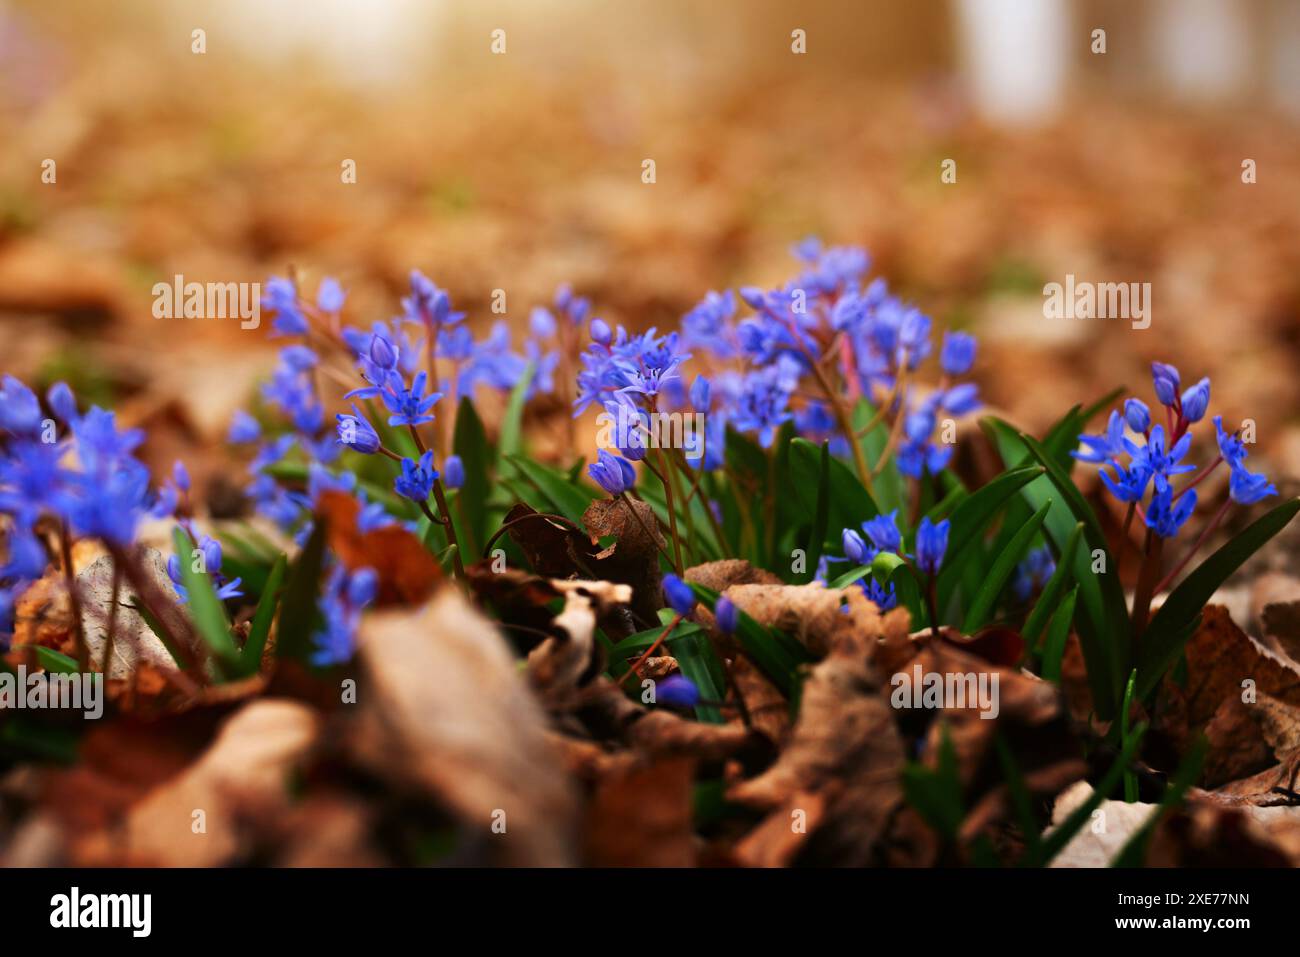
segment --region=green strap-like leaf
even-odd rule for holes
[[[214,589],[211,578],[206,572],[195,571],[191,558],[195,545],[184,529],[178,526],[173,532],[173,544],[179,560],[182,582],[187,591],[190,614],[198,632],[225,673],[238,671],[239,653],[230,632],[230,625],[223,606]]]
[[[1140,639],[1137,688],[1138,698],[1143,698],[1153,690],[1166,670],[1172,665],[1192,632],[1192,624],[1214,592],[1252,555],[1288,524],[1300,509],[1300,497],[1279,504],[1221,547],[1202,563],[1170,594],[1152,620]]]
[[[998,555],[968,609],[964,620],[963,629],[966,634],[971,634],[988,621],[998,597],[1018,564],[1024,557],[1047,516],[1053,500],[1048,499],[1016,533],[1003,551]]]
[[[251,624],[249,634],[241,655],[241,671],[247,675],[255,674],[258,670],[278,604],[280,596],[280,589],[287,572],[288,564],[287,556],[281,553],[272,567],[263,590]]]
[[[1049,622],[1043,645],[1041,672],[1042,678],[1060,685],[1063,656],[1067,644],[1079,589],[1077,583],[1064,597]]]
[[[1046,627],[1068,584],[1073,579],[1073,569],[1083,531],[1083,522],[1077,523],[1066,544],[1058,556],[1055,571],[1042,591],[1022,630],[1022,636],[1028,648],[1035,646],[1040,635]]]

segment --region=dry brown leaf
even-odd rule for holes
[[[691,758],[675,757],[613,771],[603,777],[597,785],[585,815],[584,862],[590,866],[609,867],[690,867],[695,863],[692,796],[695,763]]]
[[[244,706],[223,724],[216,738],[204,754],[179,777],[155,790],[131,809],[120,837],[109,844],[133,863],[161,866],[209,867],[236,862],[248,845],[248,818],[262,819],[282,813],[290,804],[289,774],[304,762],[319,733],[322,721],[313,710],[297,702],[280,699],[263,699]]]
[[[369,566],[377,573],[379,584],[376,607],[396,604],[417,604],[426,600],[443,578],[441,567],[420,540],[403,526],[390,525],[362,533],[358,528],[357,519],[361,506],[356,497],[339,492],[326,491],[321,494],[318,509],[327,519],[329,549],[351,570]]]
[[[418,611],[380,611],[363,618],[358,640],[361,674],[358,683],[358,726],[347,744],[354,759],[394,785],[423,794],[454,814],[468,830],[485,835],[484,844],[499,863],[545,866],[570,865],[574,859],[574,797],[558,757],[545,736],[547,720],[495,626],[468,603],[457,588],[445,588]],[[505,812],[506,833],[490,831],[497,812]]]

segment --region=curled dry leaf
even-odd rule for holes
[[[668,544],[659,529],[653,510],[643,501],[631,499],[597,499],[590,504],[583,515],[583,523],[594,539],[613,536],[615,541],[595,555],[594,574],[601,578],[631,586],[632,597],[629,603],[634,613],[646,621],[653,622],[662,603],[661,599],[659,553]]]
[[[873,604],[850,600],[848,614],[838,611],[838,592],[819,591],[836,598],[836,615],[849,622],[846,640],[826,640],[843,627],[822,623],[823,632],[808,630],[831,649],[831,655],[813,668],[803,688],[800,712],[789,741],[775,764],[758,777],[732,785],[728,799],[772,812],[766,828],[787,827],[802,812],[806,819],[808,809],[798,804],[809,794],[820,795],[826,803],[815,828],[809,827],[809,839],[817,838],[820,861],[837,864],[868,865],[883,860],[882,839],[904,800],[900,777],[905,758],[904,746],[877,674],[867,661],[870,648],[883,634],[883,626]],[[769,586],[735,586],[729,593],[764,590],[744,596],[758,610],[776,612],[774,590]],[[748,848],[755,856],[741,861],[753,864],[773,864],[771,841],[756,839]],[[788,589],[818,608],[827,600],[804,589]],[[788,859],[793,850],[783,844],[779,847],[781,859]]]
[[[563,608],[551,623],[553,635],[540,643],[528,656],[529,675],[542,700],[553,710],[563,710],[566,702],[598,669],[594,668],[595,642],[594,634],[598,620],[611,609],[629,602],[633,591],[629,585],[604,582],[555,580],[550,584],[566,600]]]
[[[428,797],[476,833],[488,834],[495,814],[504,811],[507,829],[486,843],[501,864],[560,866],[574,863],[574,798],[559,758],[545,736],[546,717],[525,683],[506,644],[494,625],[473,608],[456,589],[446,588],[418,611],[380,611],[364,618],[358,639],[361,671],[358,683],[359,716],[346,745],[353,759],[397,787]]]

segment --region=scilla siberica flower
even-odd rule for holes
[[[691,587],[678,576],[670,573],[664,576],[662,584],[665,600],[675,613],[681,616],[687,616],[692,612],[697,602],[695,594]]]
[[[1222,461],[1230,468],[1229,488],[1231,500],[1247,506],[1277,492],[1265,476],[1249,473],[1241,463],[1248,453],[1238,437],[1224,431],[1221,416],[1213,419],[1219,456],[1204,470],[1175,491],[1171,478],[1198,470],[1195,465],[1184,461],[1193,442],[1190,427],[1205,417],[1211,393],[1208,377],[1180,392],[1180,374],[1174,366],[1157,362],[1151,364],[1153,385],[1157,399],[1166,409],[1167,425],[1153,424],[1149,407],[1138,398],[1129,398],[1123,405],[1123,415],[1112,410],[1104,434],[1079,436],[1083,449],[1072,453],[1078,460],[1100,465],[1099,476],[1104,486],[1115,498],[1139,511],[1146,526],[1164,539],[1177,535],[1195,510],[1198,493],[1191,487]],[[1126,428],[1141,437],[1141,443],[1127,437]],[[1146,506],[1141,507],[1148,490],[1152,491]]]
[[[719,629],[725,634],[734,634],[738,624],[738,609],[732,600],[725,595],[720,595],[716,602],[714,611],[715,619]]]
[[[228,581],[220,574],[223,558],[223,553],[220,542],[205,534],[198,542],[196,547],[203,561],[200,570],[211,576],[218,598],[223,600],[243,596],[240,578]],[[167,559],[167,571],[181,604],[188,602],[188,593],[183,584],[182,562],[193,562],[197,557],[192,555],[182,556],[173,553]]]
[[[394,489],[399,495],[417,502],[426,502],[432,492],[434,483],[439,477],[438,471],[433,468],[433,451],[429,450],[423,453],[418,462],[408,457],[401,460],[401,474],[394,480]]]
[[[635,471],[630,462],[603,449],[598,451],[597,462],[588,465],[588,474],[600,487],[612,496],[618,496],[634,486],[635,482]]]
[[[332,569],[319,604],[323,620],[323,628],[314,634],[313,639],[317,647],[312,656],[312,662],[318,666],[342,664],[351,659],[355,650],[355,635],[362,609],[374,601],[378,590],[378,576],[372,568],[362,568],[350,574],[342,564],[336,564]]]
[[[657,681],[655,685],[655,704],[685,709],[696,707],[701,697],[698,686],[694,682],[682,675],[677,674]]]
[[[922,520],[917,530],[916,545],[916,562],[918,567],[924,574],[932,576],[937,574],[945,557],[951,521],[946,519],[934,525],[927,515]]]

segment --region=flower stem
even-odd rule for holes
[[[679,576],[683,574],[684,568],[681,557],[681,548],[677,522],[673,484],[669,478],[664,474],[669,469],[661,449],[655,449],[658,458],[661,471],[657,473],[661,480],[665,493],[665,499],[669,520],[674,552],[674,567]]]
[[[618,685],[622,686],[630,675],[636,672],[639,676],[639,667],[660,647],[667,637],[683,619],[682,615],[678,614],[667,624],[661,633],[652,644],[630,667],[618,681]]]
[[[1171,571],[1160,581],[1155,590],[1157,594],[1164,589],[1168,587],[1173,580],[1183,569],[1204,544],[1210,535],[1219,526],[1233,500],[1228,497],[1218,511],[1202,531],[1192,546]]]
[[[1151,602],[1157,592],[1156,585],[1160,571],[1161,557],[1165,538],[1154,535],[1152,530],[1148,529],[1144,546],[1144,561],[1140,571],[1136,589],[1132,614],[1132,624],[1135,637],[1140,637],[1146,626],[1149,616]]]

